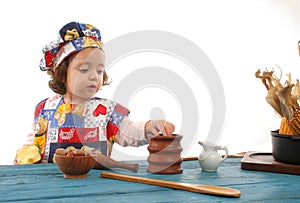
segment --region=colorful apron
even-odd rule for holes
[[[69,146],[73,146],[79,149],[84,145],[86,145],[100,151],[105,155],[110,156],[114,140],[118,133],[120,124],[125,116],[128,116],[129,110],[115,102],[105,99],[95,97],[81,105],[64,104],[61,96],[54,96],[56,97],[46,99],[38,104],[35,111],[35,122],[37,129],[43,131],[35,134],[34,144],[39,147],[42,157],[42,163],[54,162],[52,160],[56,149],[61,147],[65,148]]]

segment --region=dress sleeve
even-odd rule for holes
[[[126,115],[123,119],[121,124],[120,124],[118,136],[116,136],[115,142],[122,146],[132,146],[136,147],[144,145],[149,143],[149,141],[145,136],[145,129],[144,131],[145,123],[147,122],[137,122],[131,121]]]
[[[107,124],[106,135],[107,140],[112,144],[114,143],[116,138],[119,133],[119,129],[125,117],[126,117],[129,115],[130,111],[126,108],[117,103],[112,103],[113,105],[114,106],[112,111],[107,112],[109,115],[109,120]],[[110,108],[107,109],[111,109],[111,106]],[[98,105],[97,109],[99,107]]]
[[[32,145],[34,144],[35,130],[35,122],[33,122],[32,123],[31,131],[27,136],[27,138],[24,144],[27,145]],[[34,121],[36,120],[36,118],[40,113],[44,107],[47,99],[45,99],[43,100],[36,105],[34,115]]]

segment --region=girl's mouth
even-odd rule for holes
[[[96,85],[91,85],[87,86],[88,91],[94,91],[92,92],[96,91],[97,87]]]
[[[96,85],[89,85],[88,88],[94,88],[92,89],[96,88]]]

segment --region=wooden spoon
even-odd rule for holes
[[[99,153],[96,157],[96,159],[97,163],[95,164],[94,169],[106,169],[121,168],[129,170],[136,173],[138,171],[139,165],[137,164],[132,164],[120,162],[113,159],[104,155],[100,154]]]
[[[240,191],[235,189],[217,186],[204,185],[187,183],[174,182],[170,181],[160,180],[148,178],[139,177],[126,175],[107,172],[102,172],[100,177],[127,181],[141,183],[159,186],[171,188],[176,189],[184,190],[192,192],[205,194],[218,196],[235,197],[240,197],[241,194]]]

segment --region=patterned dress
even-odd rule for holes
[[[35,123],[38,127],[41,124],[37,123],[42,120],[46,121],[46,128],[45,133],[39,134],[35,134],[34,143],[37,143],[42,153],[42,163],[52,162],[53,156],[57,148],[65,148],[69,146],[73,146],[80,149],[84,145],[86,145],[100,151],[105,155],[110,156],[112,145],[116,137],[119,132],[119,128],[124,118],[128,116],[129,110],[117,103],[109,100],[95,97],[80,105],[65,104],[61,96],[58,95],[51,98],[45,99],[38,104],[35,110]],[[39,119],[41,117],[44,119]]]

